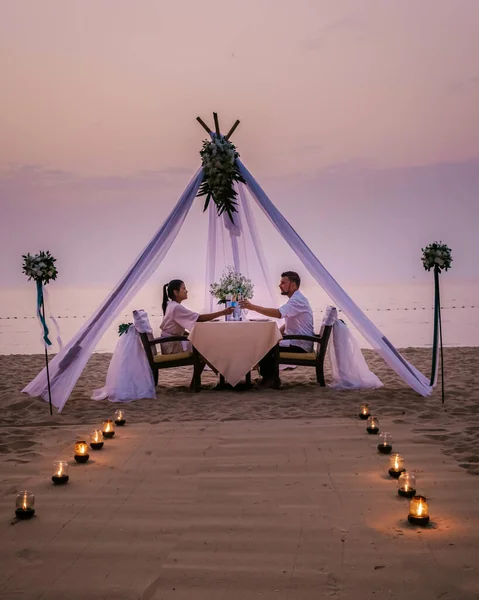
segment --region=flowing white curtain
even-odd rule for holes
[[[201,168],[192,179],[172,211],[150,242],[106,299],[68,344],[52,360],[49,365],[51,386],[52,404],[61,412],[74,386],[101,337],[125,305],[130,301],[146,282],[164,258],[176,237],[195,198],[203,176]],[[48,394],[46,370],[45,368],[22,391],[32,396],[39,396],[48,401]]]
[[[411,386],[415,391],[424,396],[429,395],[432,391],[429,380],[405,359],[361,310],[341,287],[316,257],[289,223],[273,204],[261,187],[244,165],[238,160],[239,168],[249,191],[277,230],[297,255],[311,274],[335,303],[345,314],[391,368]]]
[[[278,295],[274,293],[269,270],[252,210],[243,186],[237,186],[237,212],[233,213],[234,222],[224,213],[221,217],[217,217],[216,206],[211,202],[208,211],[208,235],[207,256],[205,276],[205,312],[212,312],[215,307],[215,300],[209,292],[210,284],[218,280],[226,266],[233,266],[235,270],[250,278],[255,286],[254,294],[256,302],[269,306],[276,307],[278,303]]]

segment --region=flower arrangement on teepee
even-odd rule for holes
[[[239,156],[235,146],[228,140],[239,123],[238,120],[228,134],[224,137],[220,132],[217,114],[213,112],[216,132],[212,132],[198,116],[198,120],[210,135],[211,139],[204,141],[200,155],[202,160],[203,180],[196,196],[206,196],[204,211],[207,209],[211,200],[215,203],[219,217],[225,212],[233,223],[233,213],[237,212],[236,203],[237,192],[234,188],[234,182],[244,182],[236,161]]]
[[[439,276],[442,270],[446,271],[451,267],[452,259],[451,249],[440,241],[436,241],[422,249],[422,262],[426,271],[433,269],[434,273],[435,292],[434,313],[434,325],[431,374],[430,385],[434,385],[436,380],[439,349],[441,357],[441,375],[442,401],[444,404],[444,376],[443,353],[442,328],[440,299]],[[439,335],[439,348],[438,345],[438,333]]]

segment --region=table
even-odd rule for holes
[[[237,385],[241,380],[282,338],[280,331],[275,321],[220,321],[218,322],[196,322],[189,335],[189,339],[198,352],[224,377],[227,382],[233,386]]]

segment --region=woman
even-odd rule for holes
[[[185,330],[189,330],[197,321],[201,322],[210,321],[221,316],[230,314],[234,311],[232,307],[214,313],[200,314],[192,311],[182,305],[182,302],[188,298],[188,293],[185,284],[182,280],[176,279],[164,285],[162,306],[164,317],[160,327],[162,331],[162,337],[185,335]],[[161,344],[163,354],[170,354],[184,351],[183,342],[173,342]]]

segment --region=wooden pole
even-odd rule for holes
[[[220,133],[219,123],[218,116],[216,112],[213,112],[215,127],[216,134],[219,138],[221,134]]]
[[[198,115],[197,120],[200,124],[207,132],[209,134],[211,134],[211,130],[202,119],[201,119]]]
[[[228,133],[225,137],[226,140],[230,140],[229,139],[232,135],[235,130],[240,123],[239,119],[238,121],[237,119],[236,121]]]

